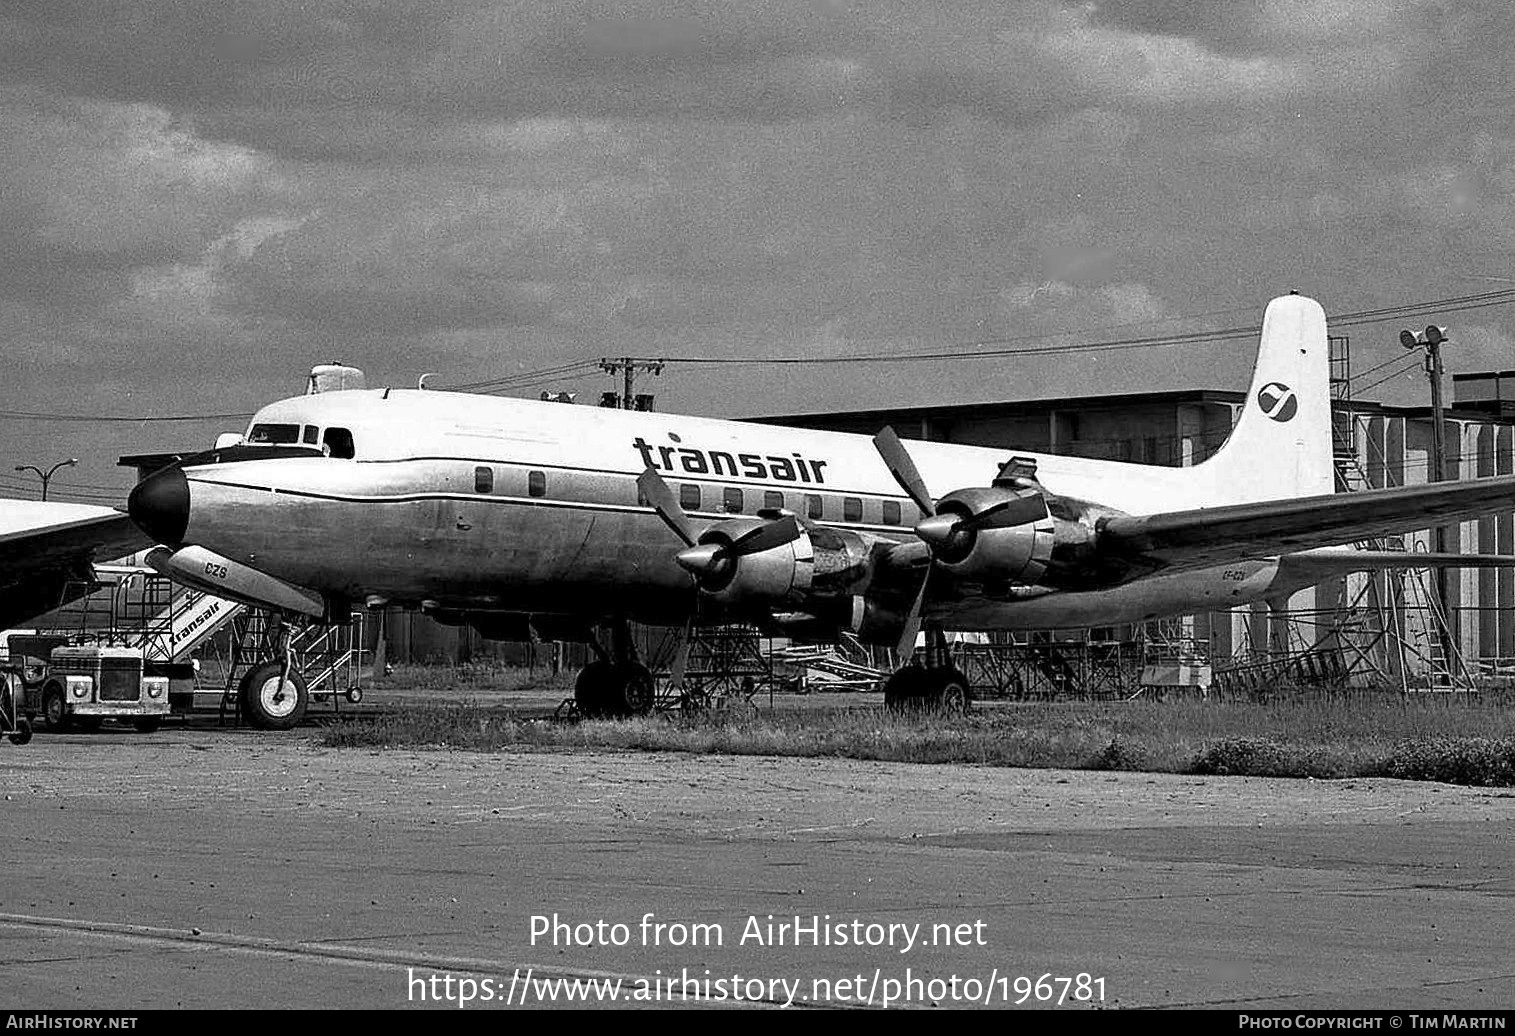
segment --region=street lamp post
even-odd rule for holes
[[[1431,482],[1440,482],[1446,479],[1446,466],[1441,346],[1447,339],[1446,328],[1430,324],[1420,333],[1405,329],[1399,335],[1402,346],[1408,350],[1421,349],[1425,352],[1424,368],[1430,385],[1432,409],[1432,448],[1428,475]],[[1441,636],[1444,662],[1450,674],[1453,668],[1453,629],[1457,616],[1445,568],[1439,566],[1434,570],[1438,601],[1443,613]],[[1433,550],[1438,553],[1447,552],[1447,527],[1441,524],[1433,529]]]
[[[49,483],[55,472],[61,468],[73,466],[78,463],[78,458],[70,458],[53,465],[45,471],[33,465],[20,465],[15,467],[16,472],[25,472],[30,471],[35,473],[41,478],[41,501],[47,501]]]

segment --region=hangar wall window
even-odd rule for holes
[[[528,476],[528,495],[535,498],[545,497],[547,490],[546,474],[541,471],[529,471]]]
[[[847,522],[860,522],[862,518],[863,506],[860,498],[850,497],[844,497],[843,504],[843,520]]]
[[[882,502],[882,519],[884,524],[891,525],[901,525],[901,509],[898,501],[887,500]]]
[[[483,466],[476,466],[474,472],[474,488],[477,493],[489,493],[493,491],[494,477],[494,472],[491,467]]]
[[[300,426],[295,424],[258,424],[253,426],[247,438],[248,443],[269,444],[291,444],[299,442]]]
[[[763,507],[766,509],[782,509],[784,506],[784,498],[782,492],[772,491],[765,491],[763,501]]]
[[[822,519],[824,511],[824,505],[823,498],[817,495],[806,495],[807,504],[807,513],[809,518],[817,520]]]
[[[698,485],[685,483],[680,486],[680,506],[686,510],[699,510],[701,506],[701,491]]]
[[[343,428],[331,427],[326,429],[323,439],[323,445],[330,457],[342,459],[352,459],[355,455],[354,442],[350,431]]]
[[[315,445],[318,443],[319,431],[318,427],[313,425],[304,426],[302,437],[303,444]]]
[[[728,488],[723,489],[723,509],[728,513],[742,513],[744,506],[743,492],[740,488]]]

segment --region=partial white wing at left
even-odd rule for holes
[[[60,503],[0,499],[0,628],[10,628],[85,594],[95,585],[93,563],[115,559],[152,545],[125,513],[107,507]]]

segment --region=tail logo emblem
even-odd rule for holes
[[[1283,383],[1274,382],[1266,385],[1258,391],[1257,400],[1264,414],[1276,422],[1286,422],[1294,417],[1298,409],[1298,402],[1294,391]]]

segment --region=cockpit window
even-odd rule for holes
[[[318,428],[313,425],[304,426],[302,439],[303,443],[313,445],[317,444],[318,440]]]
[[[353,438],[351,432],[345,428],[331,427],[324,430],[323,445],[330,457],[342,459],[352,459],[355,455]]]
[[[247,442],[261,444],[291,444],[299,442],[300,426],[295,424],[255,424],[247,438]]]

